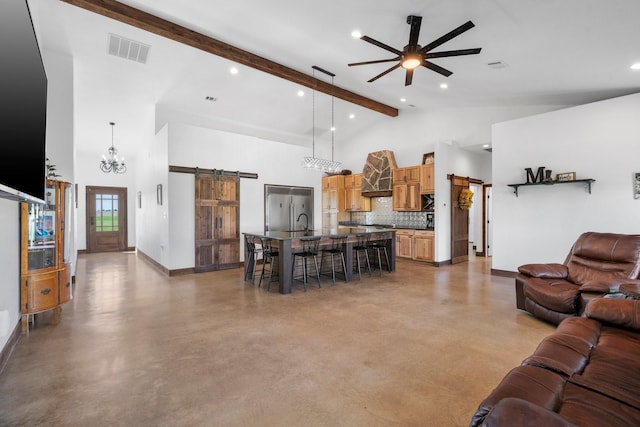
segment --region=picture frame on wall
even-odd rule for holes
[[[565,181],[572,181],[576,180],[576,173],[574,172],[570,172],[566,173],[558,173],[556,176],[556,181],[562,182]]]
[[[634,199],[640,199],[640,172],[636,172],[638,173],[634,173]]]

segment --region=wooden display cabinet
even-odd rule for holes
[[[21,300],[22,330],[28,332],[29,322],[35,314],[54,309],[53,324],[58,322],[62,304],[72,299],[70,235],[70,228],[66,225],[70,224],[72,194],[71,193],[71,183],[47,180],[45,194],[45,204],[21,202]]]

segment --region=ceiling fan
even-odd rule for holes
[[[398,68],[403,67],[406,71],[405,86],[411,85],[414,69],[419,66],[423,66],[432,70],[446,77],[450,76],[452,72],[429,61],[429,59],[456,56],[476,54],[480,53],[481,48],[466,49],[458,50],[435,52],[430,52],[434,49],[455,37],[476,26],[470,21],[469,21],[423,47],[418,44],[418,39],[422,18],[419,16],[409,15],[406,22],[411,26],[409,38],[409,43],[401,50],[396,49],[365,35],[359,38],[365,41],[395,54],[395,58],[352,63],[347,66],[354,66],[399,61],[397,64],[367,81],[372,82],[380,78]]]

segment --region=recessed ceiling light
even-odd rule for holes
[[[400,102],[406,102],[406,98],[402,98],[401,97]]]
[[[304,95],[304,91],[302,90],[298,90],[297,94],[299,97],[303,97]]]
[[[448,84],[446,83],[441,83],[440,86],[441,89],[446,89],[448,88]]]
[[[481,147],[485,148],[489,148],[490,146],[490,144],[485,144]]]
[[[640,62],[637,62],[633,64],[629,67],[633,70],[640,70]]]
[[[330,130],[333,132],[335,132],[336,129],[333,125]]]
[[[234,67],[231,67],[230,69],[230,73],[233,75],[237,75],[239,71],[238,68]]]
[[[356,30],[353,30],[351,34],[353,38],[358,38],[358,39],[362,37],[362,35],[360,31]]]
[[[355,118],[355,114],[351,113],[349,116],[350,119],[354,119]]]

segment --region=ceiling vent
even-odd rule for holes
[[[146,63],[151,46],[110,33],[108,41],[108,54],[127,59],[144,64]]]

